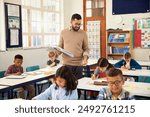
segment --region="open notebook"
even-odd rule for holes
[[[10,75],[12,76],[7,76],[4,78],[11,79],[21,79],[26,77],[26,75],[14,76],[16,75]]]

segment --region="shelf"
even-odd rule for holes
[[[108,42],[108,44],[129,44],[129,42]]]
[[[123,57],[124,53],[129,51],[130,53],[132,49],[132,36],[131,31],[124,30],[126,31],[120,30],[111,30],[107,31],[107,53],[108,51],[107,55],[108,59],[109,57],[115,59],[113,60],[117,59],[121,59]],[[121,39],[122,40],[117,40],[117,39]],[[116,42],[117,41],[119,42]],[[119,53],[116,53],[117,52]]]
[[[123,56],[125,54],[108,54],[108,56]]]
[[[122,33],[120,34],[125,33],[130,33],[130,31],[117,30],[110,30],[106,32],[109,33]]]

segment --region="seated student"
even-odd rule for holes
[[[97,66],[94,72],[94,73],[91,78],[94,80],[94,79],[106,77],[106,73],[107,73],[109,69],[113,67],[113,65],[109,63],[107,59],[105,58],[100,58],[97,63]]]
[[[21,66],[23,62],[23,56],[18,54],[19,55],[15,55],[14,60],[14,64],[9,66],[7,70],[4,75],[6,76],[13,75],[21,75],[23,72],[23,67]],[[19,87],[21,88],[16,88],[17,93],[19,94],[18,97],[18,98],[22,98],[25,99],[25,92],[23,91],[27,90],[29,95],[28,94],[27,99],[32,99],[35,95],[35,90],[33,86],[31,85],[26,85],[28,86]]]
[[[131,58],[131,54],[128,52],[124,54],[124,58],[118,62],[114,65],[116,68],[126,69],[130,70],[128,69],[141,69],[141,67],[135,60]]]
[[[120,69],[112,68],[111,68],[107,74],[108,87],[100,89],[99,95],[98,96],[98,100],[129,100],[134,99],[132,95],[130,94],[131,93],[123,89],[124,81],[122,71]]]
[[[53,67],[60,63],[59,59],[58,61],[57,58],[58,57],[57,54],[56,55],[55,51],[50,51],[48,55],[49,56],[49,60],[47,61],[47,65],[51,67]]]
[[[47,89],[42,93],[39,95],[33,98],[33,100],[49,100],[47,99],[52,100],[76,100],[78,99],[77,86],[78,82],[76,77],[73,74],[70,69],[66,66],[64,66],[60,67],[56,72],[56,75],[54,79],[54,83]]]

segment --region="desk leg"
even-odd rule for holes
[[[139,80],[138,76],[134,76],[133,78],[135,79],[135,82],[138,82]]]
[[[87,100],[86,94],[86,90],[84,90],[84,99]]]
[[[2,99],[3,101],[4,99],[4,92],[1,93]]]
[[[13,99],[13,89],[11,89],[9,95],[9,99]]]

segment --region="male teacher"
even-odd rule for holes
[[[69,67],[73,72],[73,73],[78,79],[82,78],[82,75],[83,65],[86,65],[88,62],[88,55],[89,51],[88,44],[87,34],[81,29],[80,30],[82,20],[81,16],[78,14],[73,14],[71,18],[71,24],[70,28],[69,28],[62,30],[61,35],[60,33],[59,47],[60,47],[70,52],[75,56],[73,57],[71,57],[64,54],[62,54],[62,61],[63,65],[65,65]]]

